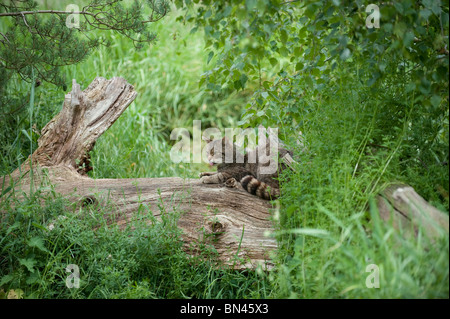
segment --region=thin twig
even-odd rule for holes
[[[10,12],[0,13],[0,17],[5,16],[21,16],[26,15],[39,13],[40,14],[44,13],[55,14],[91,14],[91,13],[84,11],[66,11],[48,10],[39,10],[35,11],[28,11],[14,12]]]
[[[8,43],[10,43],[9,39],[1,32],[0,33]],[[3,41],[2,40],[2,42],[3,42]]]

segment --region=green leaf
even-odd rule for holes
[[[427,95],[429,93],[431,85],[431,83],[427,78],[423,77],[421,80],[421,83],[419,87],[420,92],[421,92],[425,95]]]
[[[21,258],[23,259],[19,259],[19,263],[24,266],[29,270],[27,271],[33,272],[35,271],[34,267],[36,263],[36,260],[31,258]]]
[[[45,246],[44,240],[40,237],[32,237],[27,243],[29,247],[33,247],[37,248],[42,251],[44,252],[48,252],[48,251]]]
[[[244,88],[248,79],[247,75],[243,74],[242,73],[239,80],[242,88]]]
[[[13,278],[14,278],[12,274],[8,274],[8,275],[3,276],[0,281],[0,287],[4,286],[4,285],[13,280]]]
[[[404,35],[403,39],[403,43],[404,47],[410,47],[410,46],[413,41],[414,37],[414,33],[411,31],[407,31]]]
[[[209,63],[213,57],[214,56],[214,52],[212,51],[210,51],[208,55],[207,64],[209,64]]]
[[[21,223],[17,221],[13,224],[14,225],[9,226],[6,232],[6,235],[8,235],[13,231],[16,229],[21,227]]]
[[[258,0],[246,0],[245,3],[245,5],[248,11],[250,11],[254,9],[255,8],[256,8]]]
[[[407,25],[405,23],[401,22],[397,22],[395,26],[394,27],[394,34],[398,36],[400,38],[402,38],[406,31],[407,27]]]
[[[308,76],[304,78],[304,81],[307,86],[307,87],[312,88],[313,86],[313,82],[311,78],[311,77]]]
[[[431,104],[435,107],[438,107],[440,105],[441,101],[441,97],[437,95],[433,95],[430,100]]]
[[[2,197],[12,189],[11,185],[10,187],[9,185],[8,187],[4,189],[0,195],[0,199]]]
[[[405,90],[407,94],[408,93],[414,90],[415,90],[416,86],[417,85],[413,82],[409,83],[405,86]]]
[[[232,6],[226,6],[223,12],[223,16],[225,17],[228,17],[232,11]]]
[[[394,2],[394,6],[397,11],[398,12],[402,15],[404,14],[404,10],[403,6],[401,2]]]
[[[32,139],[26,130],[22,129],[21,131],[28,139],[28,140],[32,141]]]
[[[42,225],[38,224],[39,223],[32,222],[32,225],[37,228],[45,231],[48,231],[48,229]]]
[[[432,13],[431,10],[427,9],[422,9],[424,10],[420,10],[419,15],[419,17],[425,19],[423,20],[428,20],[429,16],[431,16]]]
[[[280,55],[284,57],[287,57],[289,54],[289,50],[284,46],[282,46],[279,50]]]
[[[288,36],[288,35],[285,29],[281,29],[280,34],[280,39],[283,44],[285,44],[287,42]]]
[[[33,272],[35,273],[31,273],[26,280],[26,283],[29,285],[31,285],[37,282],[40,278],[39,274],[37,273],[39,272]]]
[[[440,2],[439,0],[423,0],[422,3],[425,7],[426,8],[430,10],[436,15],[438,16],[439,15],[441,11]]]
[[[211,31],[212,33],[213,29],[210,25],[206,25],[208,26],[205,26],[204,31],[206,36],[211,36]]]
[[[238,121],[237,124],[239,126],[243,126],[241,125],[248,124],[249,123],[249,119],[243,119],[245,120]]]
[[[206,77],[202,76],[199,81],[198,87],[201,88],[204,83],[205,83],[206,79]]]
[[[272,57],[272,58],[269,59],[269,61],[273,68],[274,67],[277,65],[278,61],[278,60]]]

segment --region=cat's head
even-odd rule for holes
[[[234,144],[226,137],[218,139],[212,140],[203,136],[202,139],[208,143],[205,149],[207,159],[210,166],[212,166],[227,162],[225,157],[227,148],[233,155],[233,150]]]

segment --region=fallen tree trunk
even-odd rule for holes
[[[105,205],[110,211],[105,216],[109,222],[125,226],[132,218],[141,205],[146,205],[157,218],[161,214],[159,205],[164,205],[164,212],[179,211],[178,227],[183,231],[183,239],[187,245],[207,241],[219,252],[218,261],[237,268],[255,268],[258,264],[270,268],[269,252],[277,247],[276,240],[264,234],[273,228],[270,220],[272,204],[244,191],[213,185],[202,184],[199,179],[165,178],[114,179],[91,179],[85,174],[90,170],[89,153],[93,148],[97,139],[111,126],[135,98],[136,94],[133,87],[121,78],[106,79],[98,77],[83,92],[73,79],[72,91],[66,95],[62,111],[43,128],[38,143],[38,147],[24,164],[2,180],[6,186],[29,193],[47,183],[53,185],[55,191],[84,206],[94,204]]]

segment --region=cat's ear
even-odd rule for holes
[[[209,143],[213,140],[209,138],[202,135],[202,139],[206,142]]]

